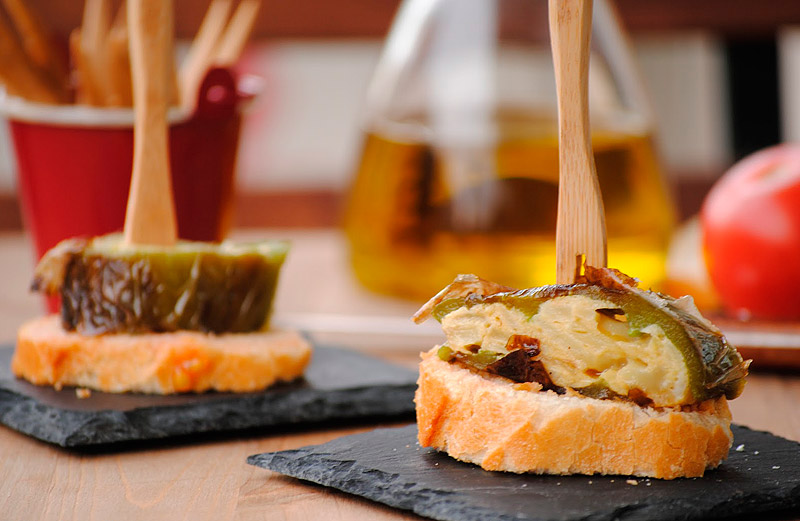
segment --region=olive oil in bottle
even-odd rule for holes
[[[430,297],[460,273],[473,273],[481,277],[518,288],[550,284],[555,282],[555,235],[558,189],[558,154],[556,122],[551,118],[511,111],[498,113],[492,122],[495,137],[484,147],[448,147],[430,144],[431,127],[422,119],[382,122],[367,131],[363,145],[361,161],[352,186],[344,223],[350,243],[352,264],[360,281],[369,288],[382,293],[421,299]],[[640,279],[643,287],[657,287],[664,275],[666,250],[673,222],[673,210],[654,156],[651,136],[633,125],[593,123],[592,139],[598,176],[605,206],[608,241],[609,265]]]

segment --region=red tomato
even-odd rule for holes
[[[749,156],[738,163],[717,182],[704,202],[701,215],[706,261],[710,277],[727,312],[743,318],[800,319],[800,144],[785,144],[763,150]]]

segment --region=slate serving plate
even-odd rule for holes
[[[160,439],[199,433],[231,431],[271,426],[367,418],[411,417],[414,410],[413,397],[418,373],[349,350],[315,345],[312,360],[303,379],[290,384],[281,384],[261,392],[244,394],[214,393],[159,396],[136,394],[111,394],[93,391],[88,398],[78,399],[74,388],[55,389],[35,386],[14,377],[10,370],[13,347],[0,345],[0,423],[35,438],[64,447],[77,448],[133,441]]]
[[[416,425],[393,429],[384,429],[343,437],[322,445],[250,456],[248,463],[294,477],[328,486],[435,519],[451,521],[504,520],[559,521],[648,520],[657,521],[707,519],[749,515],[748,519],[763,519],[764,512],[777,510],[800,514],[800,444],[767,433],[733,425],[734,443],[728,460],[702,478],[663,480],[614,476],[542,476],[487,472],[474,465],[459,462],[433,450],[420,448],[416,440]]]

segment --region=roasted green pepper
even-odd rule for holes
[[[444,361],[449,361],[455,358],[465,361],[475,368],[485,369],[493,363],[497,361],[502,355],[495,352],[484,350],[475,350],[475,352],[465,353],[454,352],[449,346],[443,345],[438,349],[437,356]]]
[[[36,268],[32,288],[49,295],[60,295],[62,324],[65,329],[78,331],[84,334],[160,332],[183,330],[196,330],[213,333],[255,331],[266,327],[277,282],[278,273],[288,250],[288,243],[278,241],[240,244],[228,243],[215,244],[181,241],[171,248],[148,246],[125,246],[118,234],[89,240],[71,239],[63,242],[45,255]]]

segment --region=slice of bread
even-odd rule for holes
[[[83,387],[108,392],[137,392],[159,394],[190,392],[218,391],[245,392],[261,390],[279,381],[291,381],[301,376],[310,359],[312,347],[295,331],[282,331],[213,335],[187,331],[168,333],[136,334],[113,334],[86,336],[63,330],[57,315],[31,320],[19,329],[12,367],[14,374],[38,385]]]
[[[599,400],[570,393],[540,392],[535,384],[517,384],[504,378],[469,369],[461,364],[442,361],[436,354],[438,347],[422,355],[418,388],[415,397],[420,444],[444,451],[456,459],[477,464],[487,470],[557,474],[613,474],[666,478],[702,476],[705,470],[716,467],[727,455],[732,442],[731,418],[726,399],[722,397],[681,409],[655,409],[620,400]]]

